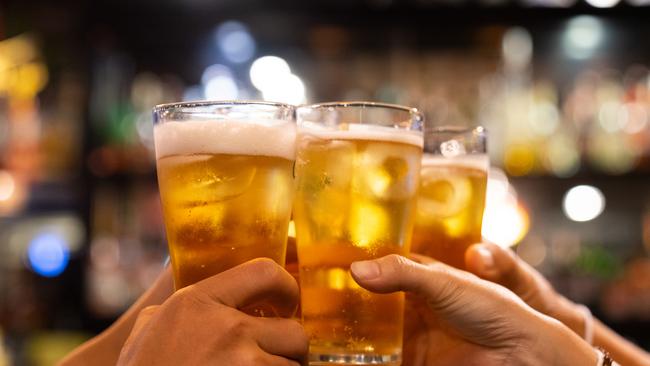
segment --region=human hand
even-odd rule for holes
[[[133,327],[141,311],[148,306],[157,305],[163,303],[173,292],[172,268],[168,267],[163,269],[154,283],[140,296],[136,302],[109,327],[101,333],[86,342],[74,350],[58,363],[59,366],[83,366],[91,364],[95,366],[114,366],[118,359],[121,350]]]
[[[422,325],[428,328],[428,336],[415,344],[414,353],[405,358],[404,365],[480,365],[484,366],[512,364],[517,365],[561,365],[596,364],[596,355],[589,345],[556,321],[537,312],[528,306],[512,292],[503,287],[438,262],[432,262],[427,265],[419,264],[400,256],[391,255],[377,260],[352,263],[351,270],[354,278],[363,287],[374,292],[385,293],[403,290],[421,297],[425,301],[427,313],[435,316]]]
[[[263,302],[271,304],[282,317],[292,316],[299,298],[298,284],[287,272],[269,259],[255,259],[180,290],[159,306],[149,307],[142,311],[120,355],[118,365],[261,365],[280,366],[299,365],[308,353],[308,339],[298,321],[282,318],[261,318],[248,315],[238,309]]]
[[[646,352],[622,337],[589,314],[582,305],[577,305],[556,292],[550,283],[536,270],[517,256],[510,250],[491,243],[480,243],[472,246],[465,252],[465,259],[466,269],[484,279],[503,285],[512,291],[533,308],[549,316],[558,320],[571,329],[578,335],[586,339],[594,345],[608,350],[617,361],[624,365],[650,365],[650,355]],[[591,328],[590,334],[586,336],[587,328]],[[585,325],[587,321],[593,322],[590,326]]]
[[[468,248],[465,255],[466,269],[482,278],[499,284],[511,290],[530,306],[543,313],[559,320],[579,335],[584,337],[585,325],[584,317],[580,309],[574,304],[556,292],[549,282],[538,272],[532,267],[514,254],[510,249],[506,249],[492,243],[479,243]]]

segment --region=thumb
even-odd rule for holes
[[[482,280],[471,274],[451,267],[439,262],[434,262],[427,265],[419,264],[398,255],[391,255],[374,260],[355,262],[351,265],[352,276],[359,285],[370,291],[380,293],[388,293],[402,290],[418,294],[426,299],[430,308],[464,338],[478,344],[499,347],[512,339],[512,333],[519,329],[516,325],[531,315],[530,310],[516,295],[504,288],[491,282]]]
[[[465,256],[466,267],[469,272],[473,273],[482,278],[499,284],[509,289],[526,301],[535,307],[536,297],[539,296],[540,291],[550,288],[550,284],[533,268],[515,255],[510,249],[503,248],[493,243],[481,243],[474,245],[467,249]]]
[[[377,259],[351,263],[351,272],[353,277],[358,284],[368,290],[379,293],[387,293],[399,291],[406,291],[415,293],[424,297],[435,307],[436,303],[444,301],[463,280],[455,274],[456,270],[439,262],[423,265],[401,256],[393,254]]]

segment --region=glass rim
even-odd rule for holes
[[[357,107],[364,107],[383,108],[396,110],[405,112],[417,115],[422,119],[423,115],[417,108],[413,107],[409,107],[402,105],[381,102],[363,101],[335,101],[333,102],[328,102],[312,104],[303,104],[296,107],[297,110],[304,109],[318,109],[329,108],[336,107],[334,108]]]
[[[481,126],[476,126],[470,127],[450,125],[445,125],[441,126],[436,126],[426,129],[425,135],[429,134],[438,133],[460,133],[458,134],[475,132],[480,133],[487,133],[485,127]]]
[[[198,101],[190,101],[178,102],[159,104],[153,107],[153,113],[157,113],[173,109],[184,108],[219,106],[243,106],[243,105],[275,107],[280,108],[285,108],[291,110],[295,110],[296,106],[287,103],[253,100],[202,100]],[[191,111],[186,112],[191,114]]]

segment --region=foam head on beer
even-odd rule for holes
[[[295,152],[295,125],[292,120],[219,118],[216,114],[212,120],[203,112],[198,119],[168,120],[154,126],[154,135],[159,185],[171,260],[174,271],[175,288],[179,289],[254,258],[268,257],[283,265],[285,257],[288,224],[291,213],[293,190],[292,170]]]
[[[276,120],[260,122],[250,121],[220,120],[191,120],[189,121],[174,121],[158,124],[154,127],[154,140],[157,159],[165,156],[176,155],[209,154],[230,154],[275,156],[293,160],[295,153],[295,124],[287,121]]]
[[[357,140],[384,141],[398,143],[402,143],[422,147],[424,142],[422,134],[420,131],[402,129],[386,126],[380,126],[371,124],[351,123],[339,124],[335,128],[327,127],[315,122],[302,122],[300,130],[300,135],[310,135],[322,139],[328,139],[333,140],[337,139],[350,140]]]

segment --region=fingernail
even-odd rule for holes
[[[351,270],[357,278],[365,280],[369,280],[380,276],[381,273],[379,265],[373,261],[359,261],[351,263]]]
[[[481,259],[481,262],[484,270],[490,270],[493,266],[494,268],[494,258],[492,252],[488,249],[484,247],[480,247],[477,251]]]

